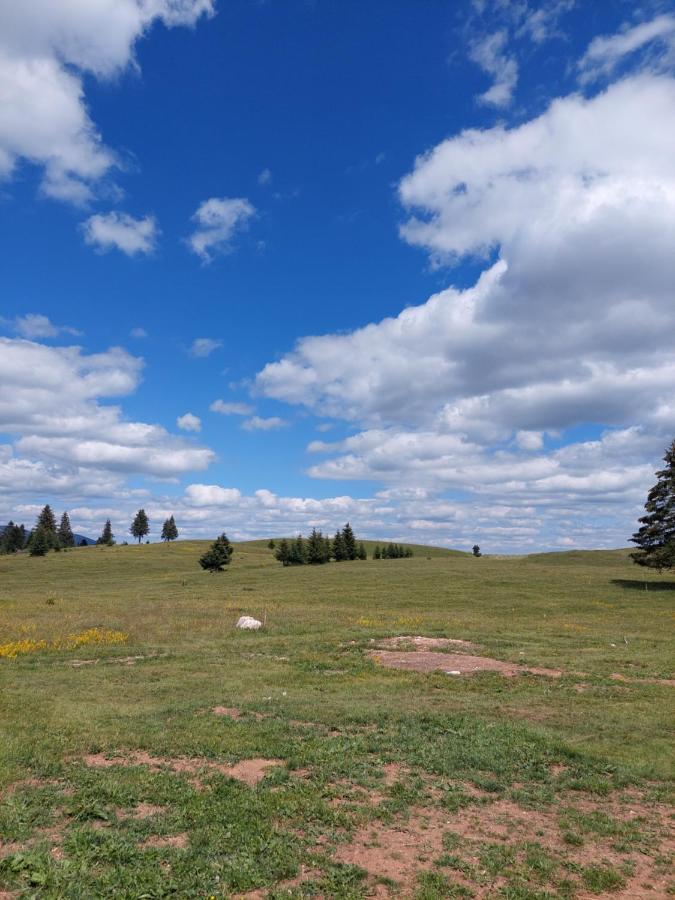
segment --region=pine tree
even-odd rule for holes
[[[357,547],[354,533],[349,523],[347,523],[342,530],[342,534],[345,550],[345,558],[348,560],[355,560],[357,557]]]
[[[285,538],[281,540],[275,552],[275,558],[282,563],[284,567],[289,566],[290,564],[290,548],[287,540]]]
[[[233,548],[224,532],[214,541],[209,549],[199,558],[199,563],[202,568],[213,573],[222,571],[224,567],[230,563],[233,552]]]
[[[270,539],[267,546],[269,547],[267,548],[272,550],[275,549],[275,543],[274,539]]]
[[[102,545],[112,546],[115,542],[110,519],[107,519],[104,525],[104,527],[100,536],[97,540],[97,544]]]
[[[479,545],[475,544],[477,545],[473,545],[472,550],[473,556],[475,557],[479,557],[482,555],[481,552]]]
[[[58,533],[58,538],[59,542],[62,547],[73,547],[75,542],[68,514],[65,510],[61,518]]]
[[[129,529],[131,534],[137,539],[139,544],[140,544],[142,538],[146,536],[149,532],[149,521],[144,509],[139,509]]]
[[[162,541],[169,542],[178,538],[178,531],[173,514],[164,522],[162,529],[161,536]]]
[[[42,525],[38,525],[34,530],[31,535],[29,552],[31,556],[44,556],[52,546],[52,535]]]
[[[49,504],[44,506],[44,507],[38,517],[36,527],[42,527],[47,532],[56,534],[56,522],[54,514]]]
[[[344,541],[343,533],[339,529],[336,533],[332,543],[332,555],[336,562],[343,561],[347,559],[346,551]]]
[[[0,539],[0,553],[11,554],[23,549],[25,545],[25,530],[23,526],[19,526],[15,524],[10,520],[3,533]]]
[[[381,559],[381,553],[380,546],[376,545],[373,552],[373,560],[377,559],[377,560]]]
[[[367,560],[367,555],[366,550],[364,545],[361,541],[358,546],[357,555],[358,560]]]
[[[639,519],[641,526],[630,540],[640,548],[630,555],[636,564],[660,570],[669,569],[675,566],[675,440],[664,455],[665,468],[656,472],[657,482],[649,491],[645,505],[645,515]]]
[[[307,541],[307,562],[313,565],[327,563],[325,556],[325,544],[323,536],[321,532],[314,528],[311,533]]]
[[[302,535],[298,535],[296,539],[291,542],[289,557],[290,565],[303,565],[307,563],[307,549]]]

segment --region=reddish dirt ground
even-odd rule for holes
[[[145,765],[154,770],[169,769],[180,774],[197,775],[204,772],[218,772],[243,782],[250,786],[255,786],[267,773],[270,768],[284,763],[280,760],[258,758],[243,760],[233,766],[201,758],[164,758],[154,757],[143,751],[133,751],[126,755],[109,758],[102,754],[88,754],[83,760],[87,766],[103,768],[119,765],[126,766]],[[193,779],[192,783],[197,787],[202,787],[198,779]]]
[[[524,674],[531,674],[556,678],[561,677],[562,673],[560,670],[538,667],[526,666],[502,661],[487,657],[464,654],[450,654],[431,651],[404,651],[372,650],[367,653],[374,661],[386,667],[422,673],[440,671],[452,675],[472,675],[482,671],[496,672],[506,677],[511,677]]]

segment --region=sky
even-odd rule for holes
[[[146,508],[155,541],[165,517],[174,514],[182,539],[228,533],[235,540],[333,530],[350,520],[358,536],[504,553],[626,546],[675,424],[675,0],[389,0],[37,0],[29,5],[0,0],[0,520],[32,523],[43,504],[69,511],[74,530],[95,538],[109,517],[118,541],[125,540],[135,510]]]

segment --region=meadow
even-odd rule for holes
[[[0,897],[62,898],[391,897],[498,897],[510,900],[604,897],[665,897],[674,892],[670,808],[673,767],[673,607],[675,578],[636,568],[625,551],[574,552],[499,559],[417,546],[414,558],[283,568],[263,541],[238,544],[228,571],[211,575],[197,567],[205,542],[80,548],[39,558],[0,556]],[[558,676],[481,672],[472,676],[405,671],[382,666],[377,647],[389,637],[420,636],[470,641],[476,654],[525,667],[556,669]],[[265,629],[250,634],[233,628],[240,614],[264,619]]]

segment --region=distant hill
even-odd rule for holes
[[[80,534],[74,533],[74,537],[76,546],[81,544],[81,541],[84,540],[88,546],[96,544],[96,540]],[[0,525],[0,536],[3,534],[7,526],[5,525]],[[28,535],[32,529],[26,529],[26,534]]]

